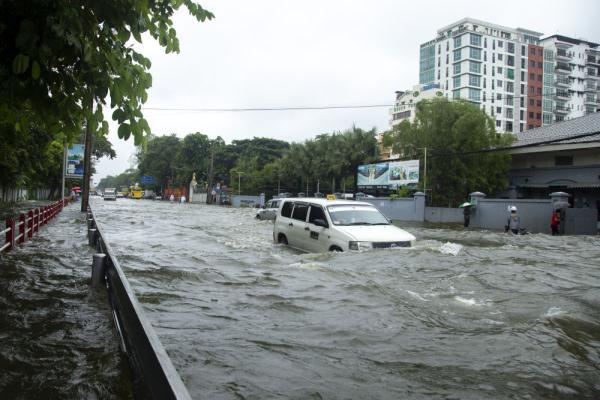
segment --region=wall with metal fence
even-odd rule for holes
[[[97,225],[90,209],[87,219],[89,244],[97,249],[98,253],[93,255],[92,272],[92,286],[100,290],[106,290],[111,308],[116,329],[121,339],[121,348],[128,360],[134,376],[134,389],[136,398],[163,399],[173,399],[186,400],[191,398],[179,375],[173,365],[150,323],[147,319],[121,267],[110,246],[106,241],[101,230]]]
[[[38,232],[40,227],[46,224],[57,215],[70,201],[70,197],[63,199],[49,205],[36,208],[20,214],[14,217],[10,217],[5,220],[5,227],[0,233],[0,237],[4,236],[4,240],[0,246],[0,252],[11,250],[20,244],[33,237],[34,233]]]

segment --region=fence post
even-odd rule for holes
[[[27,234],[29,238],[32,238],[33,236],[33,231],[34,215],[32,210],[29,210],[28,213],[28,224],[27,222],[28,228],[28,232]]]
[[[89,246],[96,246],[96,242],[97,230],[92,228],[88,229],[88,236]]]
[[[6,227],[11,229],[6,233],[6,242],[10,244],[7,250],[10,250],[15,247],[15,236],[16,238],[15,229],[16,226],[14,218],[10,217],[6,219]]]
[[[104,273],[106,262],[106,255],[103,253],[93,253],[92,272],[92,276],[91,283],[92,287],[96,289],[104,287]]]
[[[426,221],[425,220],[425,210],[426,194],[422,192],[416,192],[413,196],[414,206],[415,204],[415,210],[416,220],[422,222]]]
[[[19,214],[19,230],[18,228],[20,239],[19,237],[18,243],[24,243],[26,240],[26,217],[24,213]]]

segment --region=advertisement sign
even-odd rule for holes
[[[84,144],[74,144],[67,148],[66,163],[66,171],[65,176],[69,178],[83,178],[84,172]]]
[[[400,161],[361,165],[358,168],[358,173],[357,186],[368,186],[381,188],[384,187],[393,188],[410,184],[415,184],[419,182],[419,160],[410,160],[406,161]]]

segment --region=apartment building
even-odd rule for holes
[[[419,83],[423,85],[436,84],[446,91],[446,96],[450,99],[465,99],[477,104],[495,119],[497,130],[514,133],[528,129],[529,125],[534,126],[542,126],[543,64],[540,58],[536,58],[538,53],[543,57],[540,42],[541,33],[521,28],[510,28],[470,18],[464,18],[459,21],[439,29],[436,38],[420,45],[420,58]],[[535,54],[536,65],[530,67],[529,54]],[[534,106],[529,106],[528,98],[534,99]],[[530,70],[534,75],[534,79],[530,81]]]
[[[391,127],[397,125],[404,120],[408,120],[412,122],[415,118],[416,106],[418,102],[424,99],[430,99],[445,96],[445,90],[441,88],[439,84],[435,83],[424,85],[415,85],[412,90],[400,91],[396,91],[396,97],[394,107],[389,109],[390,118],[389,122]]]
[[[553,123],[580,117],[597,112],[600,108],[600,45],[595,43],[560,35],[554,35],[540,40],[540,44],[543,48],[543,126]]]

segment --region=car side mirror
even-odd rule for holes
[[[327,228],[328,226],[327,222],[325,220],[321,219],[315,219],[313,222],[314,225]]]

